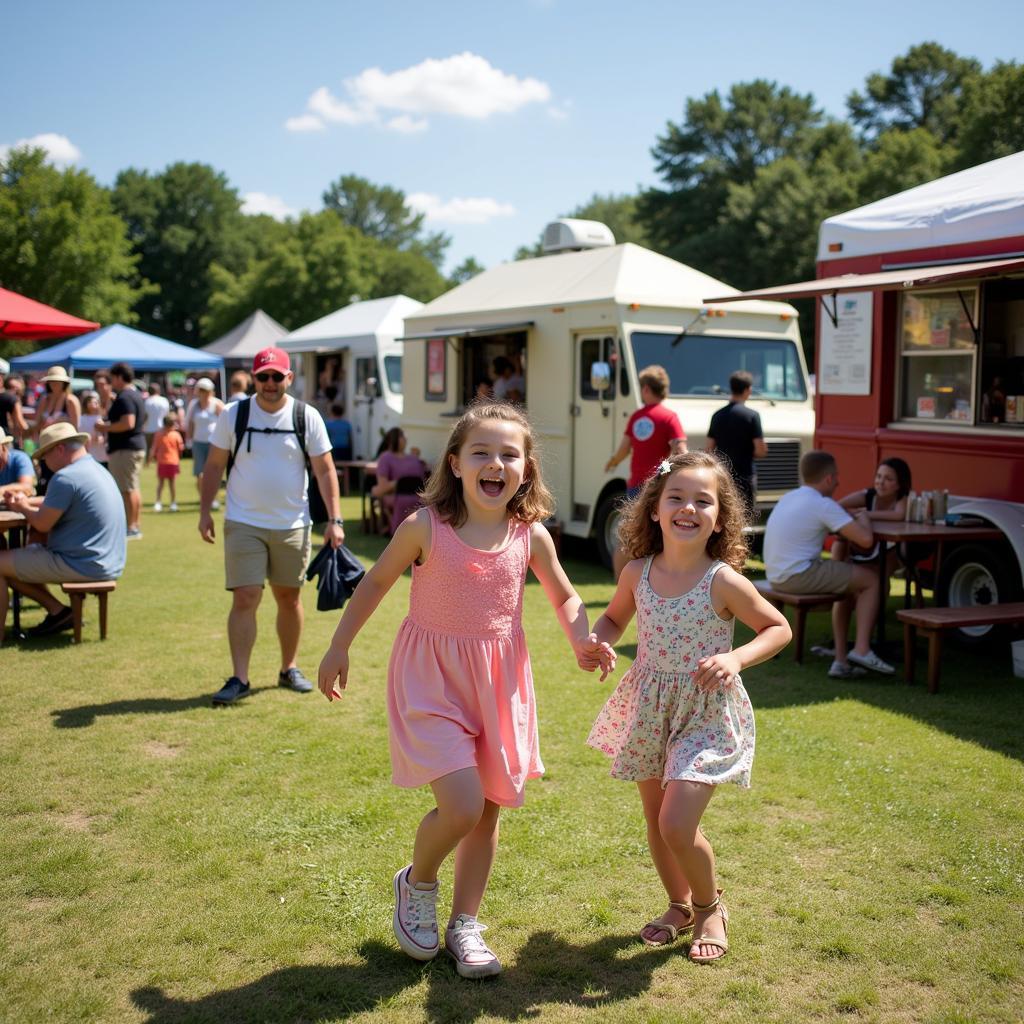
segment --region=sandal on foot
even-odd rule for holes
[[[660,919],[656,919],[649,922],[642,928],[639,934],[642,941],[648,946],[657,947],[667,945],[675,941],[681,931],[687,931],[693,927],[694,919],[694,912],[690,903],[670,901],[668,910],[675,910],[689,918],[686,924],[674,926]],[[651,929],[663,932],[670,937],[663,941],[653,941],[645,936],[644,932]]]
[[[721,900],[722,890],[718,889],[714,901],[705,906],[693,902],[693,909],[700,913],[710,913],[704,924],[712,917],[717,915],[722,921],[724,936],[720,938],[708,935],[703,928],[700,936],[694,935],[690,946],[689,959],[694,963],[710,963],[723,958],[728,950],[728,912]],[[695,954],[700,945],[712,946],[719,950],[717,955],[705,957]]]

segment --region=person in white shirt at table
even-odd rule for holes
[[[784,495],[770,514],[764,536],[764,561],[768,582],[775,589],[797,594],[844,593],[845,614],[838,605],[833,605],[834,659],[828,673],[832,678],[850,678],[868,669],[891,675],[895,669],[870,649],[870,637],[879,612],[878,576],[869,566],[821,558],[823,542],[829,533],[834,533],[860,547],[869,548],[873,545],[873,528],[865,511],[852,516],[833,498],[840,481],[835,457],[825,451],[809,451],[801,458],[800,469],[802,486]],[[856,638],[853,648],[849,649],[845,626],[849,621],[849,604],[854,606],[856,617]]]

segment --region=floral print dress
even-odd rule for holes
[[[725,684],[704,691],[695,685],[693,675],[701,658],[732,649],[734,621],[720,618],[711,602],[711,588],[714,577],[725,563],[715,561],[698,584],[685,594],[664,599],[653,590],[648,579],[652,560],[648,557],[634,595],[637,611],[638,657],[598,715],[587,742],[612,758],[611,776],[635,782],[659,777],[663,786],[674,779],[713,784],[731,782],[749,788],[755,741],[755,724],[750,700],[738,675]]]

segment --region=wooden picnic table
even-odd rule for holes
[[[368,504],[370,498],[368,483],[370,479],[376,477],[377,465],[377,460],[356,460],[335,460],[334,465],[339,474],[339,479],[344,479],[343,492],[347,497],[349,490],[349,471],[356,470],[361,501],[361,509],[362,527],[364,532],[371,528],[375,529],[372,501]]]
[[[9,534],[9,546],[12,550],[21,546],[27,531],[27,520],[23,514],[8,509],[0,509],[0,533]],[[21,606],[20,595],[16,588],[12,588],[12,626],[15,637],[20,637],[20,616]]]

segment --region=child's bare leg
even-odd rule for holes
[[[176,478],[170,477],[168,481],[170,500],[172,504],[176,504]]]
[[[160,503],[162,499],[162,495],[164,480],[158,477],[157,487],[155,501],[156,503]]]
[[[661,835],[659,821],[665,792],[662,788],[660,779],[649,779],[637,783],[643,807],[647,828],[647,838],[652,860],[670,901],[677,903],[689,903],[691,899],[690,885],[677,858]],[[659,918],[677,929],[689,925],[693,919],[677,909],[671,907]],[[651,941],[667,941],[668,935],[664,930],[652,925],[642,929],[641,935]],[[659,934],[664,935],[664,940],[658,938]]]
[[[475,829],[484,813],[485,803],[482,786],[476,768],[467,768],[449,774],[430,783],[438,806],[423,817],[417,832],[412,865],[409,875],[409,883],[434,883],[441,864],[462,839]]]
[[[449,924],[453,924],[460,913],[476,917],[485,892],[496,853],[499,833],[499,806],[485,799],[483,813],[475,827],[456,846],[453,899]]]
[[[717,892],[714,852],[710,844],[699,828],[700,821],[714,793],[714,786],[686,781],[670,781],[666,787],[659,819],[659,827],[662,838],[678,860],[681,868],[690,882],[694,905],[707,906],[716,900]],[[694,935],[702,935],[706,923],[708,937],[726,938],[721,918],[712,912],[702,913],[695,908]],[[711,945],[695,944],[697,955],[704,957],[713,957],[721,950]]]

